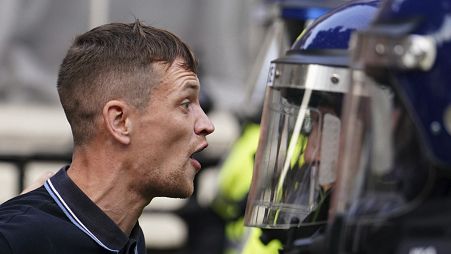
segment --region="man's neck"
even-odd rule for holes
[[[129,236],[144,208],[149,202],[141,197],[136,193],[132,192],[126,171],[122,170],[120,163],[110,161],[111,157],[103,161],[102,156],[109,157],[102,154],[96,154],[96,160],[91,160],[87,157],[91,155],[85,152],[81,152],[74,155],[72,163],[68,171],[68,175],[75,184],[109,217],[113,220],[124,233]]]

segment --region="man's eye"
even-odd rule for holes
[[[186,109],[187,110],[188,110],[191,104],[191,101],[187,100],[184,100],[181,105],[182,105],[182,107]]]

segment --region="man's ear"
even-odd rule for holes
[[[130,106],[126,103],[122,101],[116,100],[112,100],[107,102],[103,108],[103,112],[102,113],[105,125],[108,131],[116,140],[125,145],[130,144],[131,140],[130,134],[132,128],[132,124],[130,116]]]

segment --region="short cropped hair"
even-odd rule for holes
[[[72,129],[74,145],[82,145],[91,139],[96,133],[95,119],[102,111],[103,107],[107,101],[115,99],[122,99],[141,110],[147,106],[152,88],[157,82],[158,75],[153,73],[153,63],[161,63],[171,65],[177,59],[181,59],[183,63],[182,68],[197,74],[197,60],[187,45],[175,35],[167,31],[142,24],[138,19],[133,23],[128,24],[120,23],[113,23],[100,26],[76,37],[68,51],[60,67],[57,83],[57,88],[61,103]]]

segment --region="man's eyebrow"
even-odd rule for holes
[[[196,82],[189,82],[191,81],[187,82],[183,85],[183,89],[190,89],[199,90],[200,88],[199,84]]]

